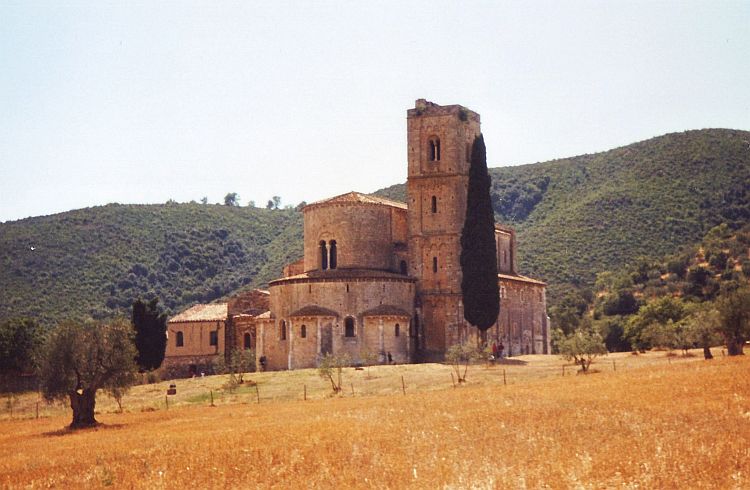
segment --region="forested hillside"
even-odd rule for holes
[[[301,212],[198,204],[132,205],[114,204],[0,224],[0,317],[31,316],[46,324],[71,316],[90,315],[97,317],[127,311],[135,298],[156,295],[171,312],[197,302],[209,302],[245,285],[262,284],[278,276],[284,264],[300,257],[302,253],[302,217]]]
[[[521,273],[548,281],[552,306],[571,288],[593,288],[597,272],[621,269],[635,263],[640,256],[659,258],[697,244],[714,225],[725,222],[735,229],[750,221],[750,132],[734,130],[714,129],[670,134],[601,153],[527,165],[492,169],[492,198],[497,220],[514,226],[518,231]],[[0,224],[0,319],[17,316],[31,316],[47,324],[64,317],[87,314],[101,316],[124,311],[135,298],[157,295],[172,313],[196,302],[209,302],[243,286],[259,286],[280,275],[283,265],[302,256],[302,214],[295,211],[177,203],[161,205],[109,205]],[[405,185],[401,184],[379,191],[379,195],[405,201]]]
[[[750,131],[710,129],[669,134],[601,153],[521,166],[489,169],[493,180],[492,198],[497,220],[515,227],[518,233],[520,265],[522,273],[548,281],[552,303],[569,287],[592,287],[597,272],[618,269],[634,263],[639,256],[658,258],[699,242],[709,229],[723,221],[735,227],[750,221]],[[401,184],[379,191],[378,194],[396,199],[405,199],[405,185]]]

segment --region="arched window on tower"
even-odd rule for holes
[[[403,260],[401,261],[400,262],[400,273],[403,275],[408,275],[408,271],[407,262]]]
[[[394,328],[394,335],[395,337],[399,337],[400,335],[400,325],[397,323]]]
[[[280,324],[280,340],[286,340],[287,336],[287,332],[286,323],[283,319]]]
[[[431,201],[431,207],[432,213],[437,213],[437,198],[436,196],[432,196]]]
[[[302,338],[306,338],[306,325],[303,324],[300,329],[300,337]]]
[[[337,267],[337,245],[335,240],[331,240],[329,243],[330,250],[329,255],[330,255],[329,264],[330,269],[336,269]]]
[[[321,240],[319,244],[320,246],[319,254],[320,258],[320,269],[325,271],[328,267],[328,253],[327,249],[326,242]]]
[[[438,137],[433,137],[429,139],[428,148],[428,155],[430,161],[440,161],[440,141]]]
[[[249,333],[245,333],[244,336],[243,342],[243,346],[245,350],[249,350],[252,348],[251,341],[251,334]]]
[[[184,345],[184,336],[182,331],[178,331],[176,334],[176,347],[183,347]]]
[[[432,261],[432,265],[433,273],[437,273],[438,271],[438,259],[437,257],[433,257]]]
[[[345,322],[345,337],[355,337],[354,320],[354,318],[350,317],[346,317]]]

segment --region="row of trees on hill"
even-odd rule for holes
[[[238,207],[241,206],[239,193],[231,192],[225,195],[224,200],[224,206]],[[282,202],[281,196],[274,196],[268,200],[265,207],[270,210],[275,210],[282,209],[281,200]],[[294,206],[290,205],[286,205],[283,209],[292,209],[299,211],[307,204],[305,201],[301,201],[298,205]],[[248,207],[255,208],[257,203],[253,200],[248,201]],[[207,204],[208,200],[206,196],[200,200],[202,204]]]
[[[80,428],[96,425],[95,406],[97,392],[103,390],[119,401],[127,390],[137,379],[137,373],[157,369],[163,362],[166,345],[166,314],[160,311],[157,298],[147,302],[138,299],[133,305],[131,320],[120,318],[105,320],[64,321],[45,335],[37,324],[30,320],[10,320],[0,324],[0,375],[4,381],[3,390],[13,390],[12,381],[22,375],[35,373],[38,377],[40,390],[46,401],[68,400],[73,412],[70,428]]]
[[[550,310],[553,322],[558,328],[555,333],[555,345],[562,352],[573,332],[584,332],[599,336],[609,351],[644,350],[654,348],[685,351],[695,347],[702,347],[707,358],[711,356],[709,347],[723,342],[730,355],[742,354],[744,342],[750,338],[750,261],[746,253],[750,246],[750,225],[738,228],[722,224],[710,230],[699,246],[690,248],[661,261],[642,259],[624,270],[599,273],[594,291],[572,292]]]

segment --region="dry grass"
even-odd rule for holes
[[[187,397],[177,409],[99,414],[103,427],[72,433],[63,430],[70,415],[63,413],[37,420],[7,420],[0,423],[0,487],[92,487],[105,486],[150,488],[173,487],[407,487],[598,488],[621,487],[658,488],[749,488],[750,476],[750,358],[720,358],[708,363],[696,358],[666,360],[663,352],[646,356],[616,357],[617,371],[610,369],[611,359],[599,363],[600,374],[562,377],[560,359],[527,357],[527,366],[505,366],[510,385],[502,386],[502,368],[477,368],[469,373],[470,384],[453,390],[447,368],[440,366],[402,366],[377,368],[368,381],[364,371],[349,373],[357,393],[358,382],[376,394],[301,401],[297,383],[314,379],[304,372],[275,374],[275,378],[289,377],[275,386],[269,374],[255,375],[263,392],[279,400],[254,404],[255,393],[225,396],[218,407],[207,407],[205,400],[189,404]],[[154,386],[135,389],[126,406],[149,406],[148,390]],[[308,388],[312,397],[324,396],[325,384],[319,379],[320,388]],[[401,395],[400,374],[407,381],[407,396]],[[523,378],[522,369],[538,370],[537,375]],[[193,383],[221,383],[206,377]]]

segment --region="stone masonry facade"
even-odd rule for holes
[[[459,105],[442,106],[420,99],[407,113],[407,204],[353,192],[313,203],[304,208],[304,253],[301,259],[284,267],[282,278],[270,282],[268,291],[243,292],[228,301],[222,347],[255,349],[258,367],[273,370],[315,367],[326,353],[348,355],[356,364],[374,358],[381,362],[401,363],[442,360],[448,347],[460,342],[477,342],[477,329],[464,322],[461,296],[460,238],[465,216],[471,144],[480,131],[480,115]],[[501,308],[497,323],[487,331],[487,341],[502,343],[508,355],[550,353],[550,341],[546,302],[546,283],[517,274],[516,262],[516,238],[514,230],[497,224],[495,232],[497,248]],[[170,320],[170,344],[174,343],[172,330],[191,317],[183,313]],[[174,345],[167,350],[168,357],[177,355]],[[203,354],[204,348],[193,345],[192,349]]]

